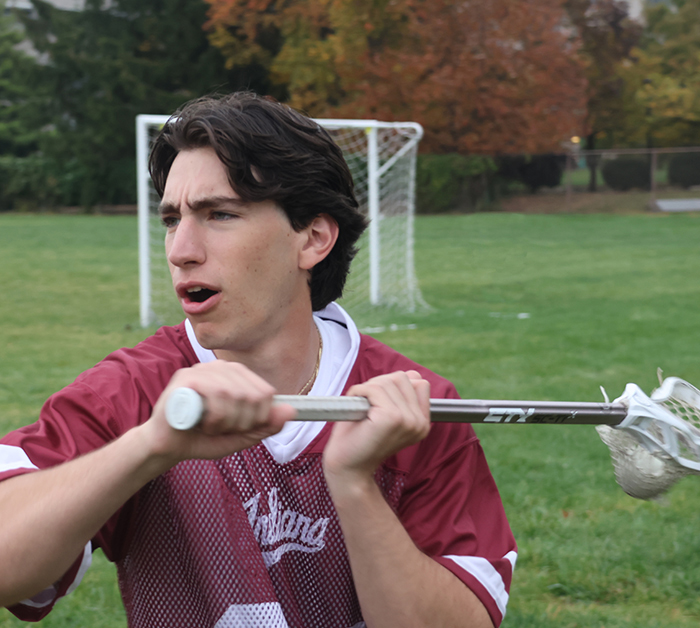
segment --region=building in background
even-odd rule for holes
[[[85,0],[45,0],[50,4],[60,9],[65,10],[79,11],[83,9],[85,4]],[[31,11],[33,7],[31,0],[6,0],[6,9],[14,9],[26,11]]]

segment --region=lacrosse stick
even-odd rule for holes
[[[642,499],[651,499],[661,494],[680,478],[689,474],[700,474],[700,391],[679,378],[667,378],[649,398],[636,384],[628,384],[622,396],[612,402],[597,403],[583,402],[549,402],[465,399],[430,399],[431,422],[495,423],[506,424],[595,424],[602,439],[610,449],[617,481],[629,495]],[[321,397],[276,395],[274,402],[292,405],[297,411],[297,421],[353,421],[365,419],[370,406],[366,398],[360,397]],[[166,405],[166,418],[171,426],[180,430],[192,429],[200,422],[206,411],[204,399],[191,388],[178,388],[171,393]]]

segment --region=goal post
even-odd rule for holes
[[[416,156],[423,129],[418,123],[393,123],[368,120],[316,119],[331,135],[342,150],[353,177],[356,195],[361,208],[369,218],[369,227],[360,244],[360,250],[351,267],[341,304],[352,313],[366,313],[378,308],[391,308],[397,311],[412,312],[428,308],[419,290],[414,267],[414,231]],[[140,115],[136,117],[140,300],[140,320],[143,326],[177,323],[183,317],[173,291],[163,249],[164,230],[160,224],[157,211],[159,202],[148,173],[148,159],[151,143],[169,117],[162,115]]]

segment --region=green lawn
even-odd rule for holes
[[[700,383],[700,214],[563,215],[491,214],[417,218],[416,256],[420,285],[432,311],[417,316],[385,312],[360,315],[359,326],[397,324],[400,330],[376,334],[382,340],[453,380],[464,397],[600,401],[599,384],[614,398],[630,380],[650,391],[656,383],[655,368]],[[695,533],[700,500],[700,481],[694,477],[679,482],[661,502],[649,503],[630,499],[616,486],[607,452],[591,426],[506,426],[477,426],[521,550],[504,628],[682,628],[699,625],[700,536]],[[138,328],[136,222],[133,217],[0,215],[0,261],[5,291],[1,302],[0,433],[35,419],[45,398],[113,349],[138,342],[148,333]],[[76,594],[59,604],[44,626],[124,627],[113,567],[100,555]],[[0,628],[23,625],[0,609]]]

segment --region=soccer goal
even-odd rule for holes
[[[392,123],[364,120],[317,119],[318,123],[327,129],[342,149],[353,176],[358,203],[370,219],[368,231],[360,243],[360,251],[353,262],[341,304],[352,313],[365,313],[375,308],[394,308],[398,311],[414,312],[428,307],[421,295],[415,275],[414,252],[415,179],[417,147],[424,131],[418,123]],[[140,318],[142,326],[172,324],[182,319],[182,313],[173,292],[163,248],[164,231],[160,223],[157,211],[159,200],[150,180],[147,164],[150,144],[169,117],[159,115],[139,115],[136,119],[140,294]]]

